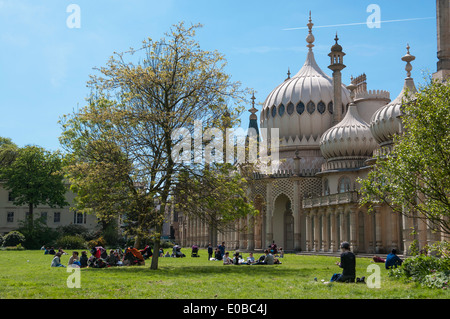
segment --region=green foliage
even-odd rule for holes
[[[14,160],[17,155],[18,145],[14,144],[10,138],[0,137],[0,167],[5,167],[11,164]]]
[[[99,237],[99,238],[91,240],[87,243],[88,248],[90,249],[94,247],[99,246],[106,247],[107,243],[106,241],[103,237]]]
[[[5,189],[10,190],[16,206],[28,205],[30,214],[30,223],[34,222],[33,213],[33,208],[39,205],[48,205],[51,207],[63,207],[69,205],[66,201],[65,196],[67,190],[63,181],[61,156],[57,152],[53,153],[36,146],[27,146],[17,150],[14,160],[10,163],[0,167],[0,179],[4,180],[4,185]]]
[[[25,242],[25,236],[21,233],[18,231],[11,231],[4,236],[4,239],[3,246],[7,247],[16,246]]]
[[[411,98],[405,97],[405,101],[402,106],[402,117],[403,131],[401,135],[394,137],[394,146],[392,152],[383,157],[379,157],[367,179],[361,181],[361,203],[366,204],[371,208],[375,203],[385,203],[391,206],[393,210],[411,217],[425,218],[428,226],[435,230],[450,234],[450,113],[450,82],[443,83],[433,80],[424,86]]]
[[[423,285],[430,288],[438,288],[447,289],[449,288],[450,278],[450,270],[448,271],[441,271],[435,272],[432,274],[426,275],[424,279],[423,280]]]
[[[83,238],[77,235],[67,235],[60,238],[56,241],[56,247],[60,247],[64,249],[82,249],[87,247],[86,242]]]
[[[103,237],[105,241],[107,246],[112,247],[123,246],[124,242],[124,241],[118,232],[118,226],[116,221],[112,221],[101,231],[102,239]]]
[[[87,228],[82,225],[75,224],[71,224],[69,225],[61,226],[57,228],[58,233],[62,236],[64,235],[79,236],[85,238],[87,237],[89,232]]]
[[[449,282],[450,266],[450,258],[439,258],[432,256],[419,255],[417,256],[408,258],[402,263],[402,268],[406,277],[425,286],[432,288],[436,287],[443,288]]]
[[[38,218],[31,223],[29,219],[26,219],[20,222],[20,226],[18,230],[20,232],[25,236],[25,240],[23,244],[26,249],[38,249],[44,245],[48,245],[54,242],[58,238],[59,234],[57,231],[47,226],[45,222],[42,218]]]

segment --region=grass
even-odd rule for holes
[[[114,267],[99,269],[81,269],[81,288],[68,288],[67,279],[72,273],[67,272],[67,268],[51,268],[50,264],[53,256],[45,254],[41,251],[0,251],[0,299],[163,299],[395,299],[448,299],[450,294],[449,290],[435,290],[392,279],[387,276],[387,272],[381,263],[381,289],[370,288],[364,284],[349,284],[335,283],[324,285],[321,280],[328,281],[334,273],[342,272],[340,268],[335,265],[336,257],[286,254],[281,265],[266,266],[222,265],[221,261],[208,261],[206,251],[200,250],[200,258],[191,258],[189,249],[182,249],[187,258],[159,258],[159,270],[149,270],[150,260],[144,266]],[[369,258],[357,258],[357,277],[370,276],[366,269],[371,263]],[[69,256],[65,255],[61,257],[62,264],[67,264]]]

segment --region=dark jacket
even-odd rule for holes
[[[392,268],[396,268],[401,265],[403,261],[395,254],[391,253],[389,255],[388,253],[385,263],[385,268],[387,269]]]
[[[355,277],[356,273],[355,269],[356,263],[356,259],[354,254],[350,251],[346,251],[341,254],[341,262],[340,267],[344,269],[342,275],[348,277]]]

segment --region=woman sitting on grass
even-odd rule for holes
[[[51,266],[52,267],[65,267],[65,266],[61,264],[61,259],[60,261],[61,253],[59,252],[58,251],[55,255],[55,256],[52,261]]]

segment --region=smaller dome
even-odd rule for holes
[[[342,46],[338,44],[339,37],[338,39],[338,37],[336,32],[335,43],[331,48],[331,51],[334,52],[342,52]]]
[[[401,58],[403,61],[407,62],[405,69],[407,72],[407,76],[402,90],[395,100],[377,110],[372,116],[370,123],[370,129],[374,138],[380,146],[388,145],[392,143],[393,136],[400,132],[401,119],[400,118],[402,104],[405,98],[408,99],[412,98],[417,91],[413,80],[410,73],[412,69],[410,62],[416,58],[409,53],[409,44],[407,47],[407,54]]]
[[[405,80],[405,84],[401,92],[395,100],[377,110],[372,116],[370,123],[370,129],[374,138],[376,139],[377,143],[381,145],[393,143],[392,142],[393,135],[400,133],[401,118],[400,120],[402,102],[405,97],[406,92],[413,94],[416,92],[416,89],[412,78],[408,78]]]
[[[339,123],[326,131],[322,136],[320,142],[320,148],[323,156],[328,160],[336,158],[349,157],[370,157],[377,144],[372,135],[368,125],[361,117],[358,112],[357,107],[354,103],[351,103],[347,112],[343,120]]]

